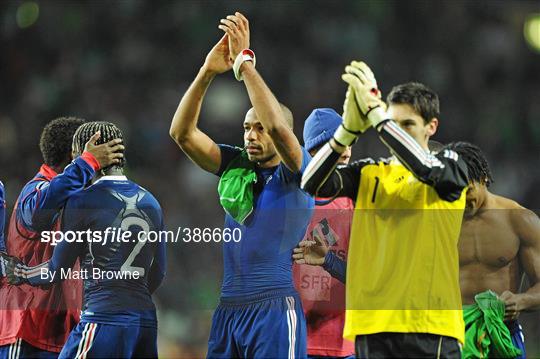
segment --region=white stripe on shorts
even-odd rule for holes
[[[89,327],[89,323],[86,323],[83,330],[80,342],[79,343],[77,351],[75,356],[76,358],[79,357],[84,346],[85,341]]]
[[[96,327],[97,329],[97,324],[95,323],[90,323],[89,328],[83,349],[80,355],[81,356],[76,356],[76,359],[85,359],[88,353],[92,346],[95,335]]]
[[[297,318],[295,308],[295,302],[294,297],[286,297],[288,307],[287,314],[287,318],[289,337],[289,348],[288,359],[295,359],[296,332],[297,324]]]
[[[20,357],[20,353],[22,338],[21,340],[20,338],[15,341],[17,342],[12,343],[9,347],[8,355],[8,359],[17,359]]]

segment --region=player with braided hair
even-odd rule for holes
[[[96,142],[97,145],[106,143],[118,139],[123,141],[123,135],[120,129],[115,125],[113,123],[101,121],[94,122],[89,122],[78,128],[73,137],[73,150],[79,154],[84,147],[88,139],[95,133],[99,132],[101,136]],[[111,165],[113,167],[123,168],[125,163],[125,157],[119,158],[118,162]],[[102,171],[108,170],[105,167]]]
[[[468,177],[470,182],[483,183],[488,187],[493,183],[493,177],[487,160],[479,147],[473,144],[466,142],[453,142],[443,147],[443,149],[452,150],[462,156],[466,163],[468,168]]]
[[[50,259],[54,248],[50,243],[43,240],[41,233],[59,228],[60,211],[69,197],[81,191],[99,169],[107,167],[117,162],[123,157],[121,140],[115,140],[99,145],[95,144],[100,138],[100,133],[93,133],[82,146],[83,150],[73,157],[72,150],[73,134],[85,121],[75,117],[60,117],[48,123],[42,132],[39,144],[44,163],[37,174],[23,188],[16,202],[10,222],[6,244],[7,254],[30,265],[35,265]],[[49,358],[57,356],[65,342],[69,333],[78,321],[80,309],[81,285],[77,282],[52,285],[48,291],[26,285],[18,287],[6,284],[3,278],[0,287],[0,323],[0,357],[34,357]]]
[[[121,161],[101,170],[93,179],[90,186],[70,198],[63,209],[62,233],[100,233],[101,237],[94,237],[81,241],[60,241],[55,248],[51,260],[30,268],[22,263],[9,262],[7,267],[8,277],[12,283],[24,283],[35,286],[68,279],[63,273],[68,273],[78,258],[81,262],[82,275],[78,277],[84,280],[84,305],[80,323],[71,333],[61,353],[59,358],[99,357],[108,358],[157,357],[157,324],[156,311],[151,295],[161,283],[165,274],[165,242],[146,241],[147,233],[163,230],[162,212],[160,205],[151,193],[126,178],[123,174],[124,161]],[[91,122],[83,125],[76,131],[73,141],[73,153],[79,155],[82,147],[96,131],[101,132],[101,142],[122,139],[123,135],[118,127],[108,122]],[[118,237],[108,235],[107,233],[119,233]]]
[[[458,142],[447,145],[443,151],[452,151],[462,158],[467,164],[469,176],[469,185],[466,196],[466,209],[459,241],[460,283],[463,305],[475,304],[475,295],[490,289],[499,295],[499,299],[506,303],[505,321],[510,331],[513,345],[522,351],[520,358],[525,358],[525,348],[521,326],[516,322],[520,312],[540,309],[540,221],[535,213],[523,207],[513,200],[491,193],[488,189],[493,180],[488,162],[479,147],[466,142]],[[523,275],[528,275],[530,287],[526,292],[520,294]],[[464,356],[474,345],[465,345]]]

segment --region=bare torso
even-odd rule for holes
[[[521,272],[518,253],[520,248],[520,240],[512,222],[512,211],[522,209],[516,202],[491,194],[489,204],[479,211],[471,218],[464,217],[459,244],[460,266],[460,282],[463,304],[473,304],[475,295],[486,290],[491,289],[499,295],[506,290],[516,293],[519,291]]]

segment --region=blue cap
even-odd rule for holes
[[[304,145],[305,149],[309,151],[322,145],[330,140],[336,130],[343,121],[342,117],[334,110],[330,108],[321,108],[317,109],[314,109],[305,121],[303,133]]]

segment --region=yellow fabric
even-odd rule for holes
[[[428,333],[453,337],[464,343],[464,327],[459,280],[458,242],[465,202],[465,188],[459,200],[448,202],[441,199],[432,187],[421,182],[396,159],[391,162],[365,166],[362,170],[360,184],[352,226],[348,258],[346,285],[346,319],[343,337],[354,341],[355,336],[383,332],[403,332]]]

